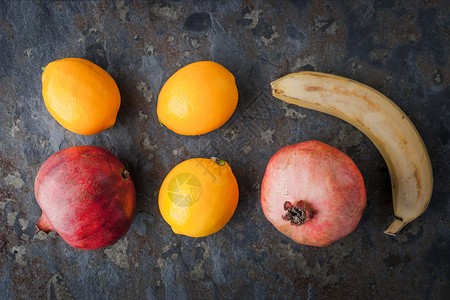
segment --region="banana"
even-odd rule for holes
[[[399,107],[384,95],[372,88],[356,81],[339,76],[317,72],[300,72],[287,75],[271,83],[272,92],[273,96],[291,104],[323,112],[337,117],[351,124],[363,132],[374,144],[378,149],[386,162],[390,174],[395,220],[384,233],[391,235],[397,235],[404,226],[422,214],[430,202],[433,186],[433,177],[431,163],[425,146],[421,137],[411,121]]]

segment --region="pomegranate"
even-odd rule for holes
[[[333,147],[318,141],[309,141],[283,147],[269,160],[261,187],[261,203],[263,211],[266,217],[279,231],[298,243],[313,246],[326,246],[338,240],[351,233],[357,225],[362,215],[366,202],[366,192],[364,183],[361,173],[353,161],[344,153]]]
[[[50,232],[55,231],[70,245],[76,248],[88,250],[101,248],[113,244],[127,232],[131,225],[135,210],[135,188],[129,173],[119,159],[110,152],[102,148],[93,146],[79,146],[62,150],[52,155],[40,168],[35,179],[35,197],[42,210],[42,215],[36,226],[38,231]]]

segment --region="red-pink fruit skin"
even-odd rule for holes
[[[71,246],[86,250],[98,249],[113,244],[125,234],[130,228],[135,211],[136,200],[135,189],[133,182],[130,176],[121,177],[125,168],[118,158],[105,149],[93,146],[80,146],[64,149],[54,154],[40,167],[35,180],[35,196],[43,214],[47,217],[49,224],[49,229],[57,232]]]
[[[354,230],[361,218],[366,202],[366,191],[362,175],[354,162],[344,153],[333,147],[318,141],[309,141],[283,147],[269,160],[261,187],[261,203],[263,211],[266,217],[279,231],[298,243],[313,246],[327,246],[349,234]],[[283,207],[286,200],[294,204],[300,200],[304,201],[306,209],[314,214],[314,218],[299,226],[292,225],[289,221],[281,219],[286,212]]]

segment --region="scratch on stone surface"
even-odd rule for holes
[[[43,140],[39,142],[40,146],[43,148],[45,148],[49,143],[49,141],[47,140]]]
[[[154,144],[151,142],[149,137],[147,133],[143,134],[143,140],[142,144],[144,148],[144,149],[152,151],[158,149],[158,145]]]
[[[272,245],[271,250],[275,256],[281,259],[287,259],[293,263],[293,267],[297,270],[302,270],[300,276],[305,279],[309,279],[313,277],[317,279],[319,283],[319,289],[328,286],[334,287],[339,284],[341,278],[339,274],[335,272],[330,272],[330,268],[323,268],[317,260],[314,265],[308,264],[308,261],[301,252],[292,248],[291,244],[276,243]],[[344,258],[350,255],[354,249],[350,243],[346,244],[344,242],[332,244],[332,247],[336,249],[334,253],[340,253],[329,259],[329,264],[336,266],[342,265]],[[255,250],[259,252],[268,250],[264,248],[260,249],[255,248]]]
[[[31,48],[27,48],[24,52],[24,53],[29,59],[32,55],[31,52],[32,54],[32,49]]]
[[[171,248],[176,246],[177,244],[176,242],[173,242],[169,243],[170,244],[164,246],[162,249],[162,253],[165,253],[171,249]]]
[[[28,222],[26,219],[20,218],[19,219],[19,223],[21,227],[22,230],[26,230],[24,229],[28,228],[29,223]]]
[[[62,278],[59,274],[54,274],[48,282],[47,299],[53,300],[54,299],[59,300],[74,299],[73,295],[71,294]]]
[[[276,38],[280,37],[279,33],[275,30],[277,29],[276,26],[272,26],[271,28],[273,32],[272,33],[269,38],[262,36],[261,37],[262,42],[267,46],[273,43],[273,42]]]
[[[9,226],[13,226],[16,220],[16,218],[18,214],[17,212],[9,212],[7,215],[7,223]]]
[[[43,240],[47,239],[48,235],[44,232],[43,231],[39,231],[38,233],[34,235],[33,240],[34,238],[38,240]]]
[[[164,71],[155,56],[146,55],[142,57],[142,64],[140,68],[139,67],[139,72],[143,74],[154,74],[149,78],[150,88],[149,88],[146,82],[141,82],[138,86],[138,90],[140,86],[144,88],[141,90],[147,102],[151,102],[153,95],[152,90],[160,90],[163,81]]]
[[[142,121],[144,121],[148,119],[148,116],[146,114],[145,115],[141,109],[138,113],[139,115],[139,119]]]
[[[205,278],[205,272],[203,266],[203,264],[196,264],[193,270],[189,272],[189,279],[192,280],[200,280]]]
[[[353,74],[358,70],[359,70],[363,68],[363,65],[357,61],[353,61],[351,65],[351,73]]]
[[[21,246],[13,246],[10,250],[11,253],[14,254],[15,258],[15,262],[23,266],[25,266],[27,265],[27,261],[25,260],[24,256],[26,253],[26,247],[23,245],[19,245]]]
[[[248,27],[251,29],[257,28],[256,27],[259,21],[259,15],[264,11],[261,9],[255,9],[245,14],[243,18],[251,21],[250,25]]]
[[[41,231],[40,231],[34,235],[33,238],[33,239],[42,240],[46,240],[48,238],[54,238],[58,235],[57,234],[55,231],[52,231],[47,234],[45,232]]]
[[[9,133],[11,137],[15,137],[16,133],[20,132],[19,123],[20,125],[21,121],[20,119],[15,120],[17,121],[13,121],[12,126]]]
[[[173,155],[177,156],[181,154],[184,149],[184,146],[183,145],[182,147],[175,149],[172,151]]]
[[[154,46],[150,44],[146,44],[144,47],[144,50],[146,54],[150,55],[154,55],[155,48]]]
[[[231,142],[237,139],[238,137],[238,133],[236,129],[228,128],[226,130],[225,128],[224,135],[223,133],[224,138],[227,142]]]
[[[157,263],[157,267],[162,270],[164,269],[167,263],[166,260],[160,257],[159,259],[158,257]]]
[[[201,45],[201,43],[196,39],[191,38],[190,41],[191,46],[195,49],[199,48]]]
[[[226,31],[223,26],[219,23],[220,22],[211,16],[212,22],[212,31],[210,32],[213,32],[217,34],[222,34],[226,33]]]
[[[127,239],[127,237],[121,239],[113,245],[104,250],[105,254],[107,255],[108,259],[118,266],[124,269],[128,270],[130,269],[130,265],[128,259],[127,251],[129,243]]]
[[[252,150],[251,146],[247,145],[245,145],[242,149],[242,150],[245,154],[249,154]]]
[[[7,203],[12,202],[16,201],[15,200],[10,198],[5,198],[4,201],[0,201],[0,208],[1,210],[5,209],[5,208],[7,204]]]
[[[155,15],[164,19],[173,21],[178,19],[182,14],[183,8],[182,6],[174,7],[167,5],[161,4],[157,3],[159,4],[154,4],[151,8],[151,12],[155,14]]]
[[[150,103],[153,99],[153,94],[147,82],[143,81],[140,81],[137,86],[137,89],[141,94],[144,98],[146,102]]]
[[[124,0],[118,0],[117,2],[116,0],[116,5],[119,15],[119,19],[124,22],[126,22],[126,17],[129,12],[129,6],[126,6]]]
[[[334,20],[332,24],[331,22],[331,25],[327,28],[325,32],[328,34],[335,35],[337,30],[338,30],[339,26]]]
[[[6,185],[9,185],[14,187],[15,189],[19,189],[23,187],[24,183],[25,182],[21,179],[21,175],[18,171],[14,171],[12,174],[8,174],[4,179]]]
[[[285,111],[285,117],[287,117],[296,120],[302,119],[306,117],[306,115],[301,113],[298,109],[299,108],[290,108],[288,103],[284,102],[282,102],[282,107]]]
[[[302,67],[306,66],[310,66],[314,69],[316,69],[316,58],[314,55],[310,55],[302,58],[303,57],[298,57],[295,62],[293,66],[290,69],[291,72],[296,72]]]
[[[98,34],[99,31],[97,27],[96,29],[96,26],[91,27],[88,31],[88,34],[93,34],[91,33]]]
[[[335,35],[337,30],[339,27],[339,26],[334,19],[325,19],[321,16],[315,16],[314,20],[316,29],[320,29],[324,32],[331,35]]]
[[[272,137],[275,132],[275,130],[271,129],[267,129],[261,133],[261,140],[267,144],[270,144],[274,142]]]
[[[211,256],[211,252],[207,243],[206,242],[202,242],[197,244],[198,247],[203,247],[204,251],[202,258],[199,263],[195,264],[194,269],[187,274],[185,275],[191,280],[200,280],[205,278],[205,271],[204,266],[205,260]]]

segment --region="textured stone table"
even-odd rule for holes
[[[448,54],[449,48],[450,9],[447,1],[228,1],[146,1],[1,1],[0,9],[0,299],[210,299],[393,299],[436,299],[449,297],[449,235],[450,111]],[[410,224],[396,238],[382,234],[393,219],[389,172],[379,152],[363,134],[339,119],[320,113],[287,105],[271,96],[269,83],[280,76],[300,70],[313,70],[346,76],[374,87],[396,102],[413,121],[427,146],[433,165],[435,185],[432,200],[424,215]],[[298,245],[282,235],[264,218],[259,202],[261,182],[268,159],[282,146],[314,139],[333,145],[349,155],[356,163],[364,176],[368,198],[361,222],[351,235],[326,248],[317,248]],[[74,145],[97,145],[107,148],[119,157],[129,169],[137,187],[137,211],[131,230],[113,246],[94,251],[83,251],[69,247],[56,233],[34,235],[34,226],[41,212],[34,198],[34,177],[41,164],[54,152]],[[167,172],[178,163],[188,158],[218,156],[229,162],[239,182],[240,198],[236,213],[226,227],[212,236],[198,239],[175,235],[161,217],[157,203],[158,188]],[[63,57],[78,57],[90,59],[108,71],[117,82],[122,96],[122,103],[115,126],[95,136],[76,135],[62,128],[47,112],[41,94],[41,67]],[[238,107],[231,119],[219,129],[206,135],[192,137],[180,136],[159,125],[156,114],[157,95],[165,80],[180,67],[197,60],[215,60],[235,74],[240,95]]]

